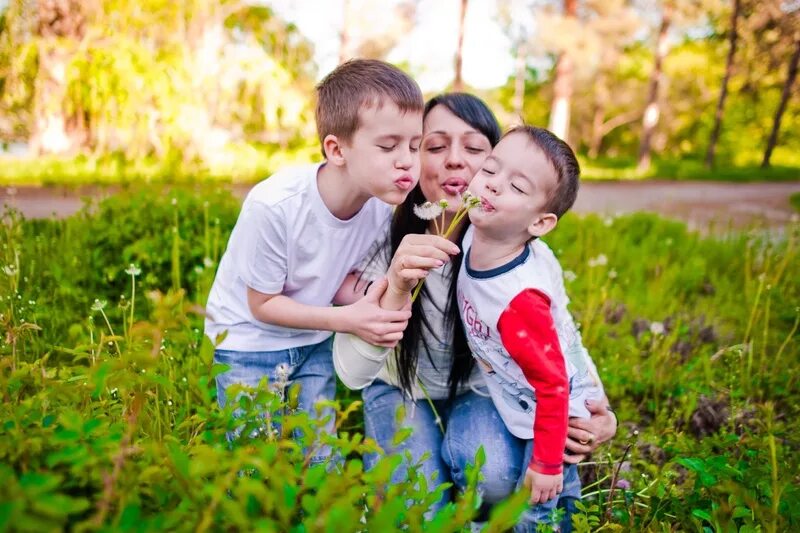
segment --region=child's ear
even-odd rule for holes
[[[338,166],[343,166],[345,163],[345,159],[342,150],[342,141],[336,136],[328,133],[323,140],[323,148],[328,162]]]
[[[557,225],[558,217],[552,213],[546,213],[532,222],[527,228],[529,233],[533,237],[541,237],[550,232]]]

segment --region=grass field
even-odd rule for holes
[[[7,212],[0,227],[0,386],[0,530],[181,530],[368,531],[411,530],[461,531],[474,516],[481,497],[473,488],[426,523],[423,512],[438,495],[424,483],[390,486],[387,481],[399,458],[386,458],[374,471],[364,472],[358,456],[376,446],[360,437],[362,425],[358,395],[341,390],[337,406],[339,435],[329,442],[348,460],[338,474],[309,464],[314,424],[303,414],[283,414],[294,398],[272,394],[266,384],[253,399],[240,401],[249,429],[260,427],[251,405],[266,404],[283,423],[282,430],[228,443],[224,433],[233,428],[231,413],[216,406],[211,345],[202,337],[202,308],[221,252],[237,216],[238,201],[226,192],[173,189],[125,194],[64,220],[27,221]],[[797,265],[800,227],[796,222],[779,239],[757,231],[710,238],[690,233],[680,224],[645,215],[605,218],[568,215],[549,241],[565,268],[572,309],[621,422],[617,437],[580,468],[584,483],[584,513],[575,518],[577,531],[787,531],[800,529],[800,439],[793,429],[800,413],[798,330],[800,287]],[[519,497],[495,509],[487,530],[498,531],[512,523],[521,506]],[[287,434],[296,428],[305,432],[299,445]]]

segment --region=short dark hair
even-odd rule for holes
[[[332,134],[345,141],[351,140],[359,125],[359,110],[366,106],[381,106],[384,98],[389,99],[403,112],[422,110],[424,101],[420,88],[414,80],[400,69],[386,62],[370,59],[353,59],[340,65],[325,77],[316,87],[317,99],[315,114],[318,135],[321,144],[327,135]]]
[[[497,144],[501,136],[501,131],[497,119],[485,103],[477,97],[468,93],[452,92],[438,95],[430,99],[425,105],[423,113],[423,120],[436,106],[441,105],[445,107],[454,115],[487,137],[492,147]]]
[[[576,199],[579,186],[580,166],[575,154],[569,145],[547,129],[528,125],[519,125],[507,131],[503,137],[516,133],[524,133],[532,143],[542,151],[555,170],[557,181],[556,187],[551,191],[549,191],[545,209],[560,218],[572,207]]]

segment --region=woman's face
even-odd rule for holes
[[[420,186],[426,199],[435,203],[443,199],[448,201],[448,212],[455,212],[461,204],[461,196],[490,153],[492,148],[489,139],[483,134],[459,118],[443,105],[436,105],[424,119],[421,164]]]

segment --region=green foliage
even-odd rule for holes
[[[462,530],[476,515],[481,501],[476,489],[483,452],[469,473],[470,489],[432,518],[423,513],[439,493],[411,467],[410,482],[392,486],[388,479],[402,457],[385,457],[373,471],[365,472],[359,455],[377,448],[364,438],[357,394],[344,391],[334,405],[338,435],[314,440],[318,424],[292,409],[293,399],[265,381],[223,410],[216,406],[214,376],[225,368],[212,365],[212,346],[201,336],[203,304],[219,257],[236,218],[238,203],[224,191],[172,188],[158,195],[132,189],[103,201],[66,220],[26,221],[8,212],[0,229],[0,387],[0,529],[32,530],[252,529],[306,531]],[[605,219],[569,215],[548,240],[565,267],[573,309],[621,423],[616,443],[594,455],[597,462],[580,467],[585,481],[583,509],[575,518],[576,531],[669,530],[782,531],[800,528],[797,502],[798,441],[792,427],[799,414],[797,333],[800,286],[794,271],[800,227],[791,225],[783,238],[753,232],[712,239],[689,233],[683,225],[645,214]],[[493,510],[486,531],[502,531],[516,520],[526,497],[521,492]],[[332,445],[345,460],[334,472],[308,462],[311,452],[322,443]],[[238,428],[246,435],[259,431],[259,437],[226,440],[226,433]],[[266,411],[281,430],[273,430],[258,413]],[[300,428],[304,436],[298,444],[289,435]]]

